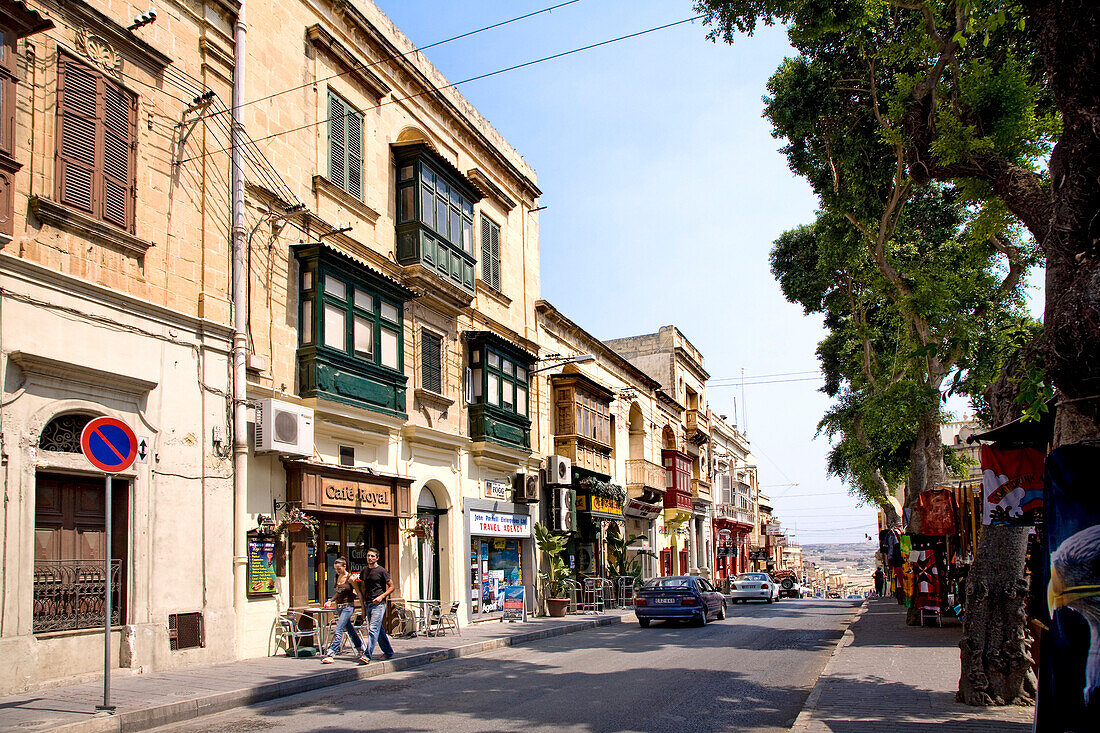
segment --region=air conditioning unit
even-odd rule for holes
[[[545,461],[546,484],[551,486],[564,485],[570,485],[572,482],[572,477],[571,462],[569,458],[558,455],[549,455]]]
[[[556,487],[551,489],[551,504],[549,512],[549,526],[552,531],[563,532],[573,532],[576,526],[575,491],[569,488]]]
[[[537,471],[519,472],[513,475],[514,503],[531,503],[539,501],[540,483],[540,477]]]
[[[256,405],[256,411],[254,448],[256,453],[276,453],[287,456],[312,457],[314,449],[313,409],[269,398],[261,401]]]

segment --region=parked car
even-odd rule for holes
[[[767,573],[746,573],[736,576],[731,584],[730,597],[733,601],[747,602],[749,600],[762,600],[770,604],[779,598],[779,587]]]
[[[701,626],[712,616],[719,620],[726,619],[725,597],[705,578],[685,576],[671,576],[649,579],[637,590],[635,598],[635,613],[642,628],[648,627],[653,620],[687,620]]]

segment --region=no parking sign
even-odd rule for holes
[[[138,441],[132,429],[124,421],[111,417],[101,417],[92,420],[85,427],[81,435],[81,446],[83,454],[96,468],[107,473],[116,473],[124,471],[131,467],[137,457]]]

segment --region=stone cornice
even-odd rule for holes
[[[156,382],[98,369],[25,352],[16,351],[9,354],[9,359],[17,364],[25,374],[60,379],[70,383],[76,383],[98,388],[107,388],[120,393],[141,397],[155,388],[158,383]]]
[[[228,343],[233,339],[233,329],[229,326],[161,306],[52,269],[31,261],[11,255],[0,253],[0,274],[9,275],[31,283],[104,305],[126,313],[158,322],[170,327],[181,328],[199,335],[206,334]]]
[[[357,81],[368,90],[379,101],[392,90],[382,79],[368,69],[368,65],[355,56],[345,45],[338,40],[326,29],[319,24],[313,24],[306,29],[307,40],[317,48],[327,53],[346,71],[349,76]]]

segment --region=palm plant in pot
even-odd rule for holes
[[[540,551],[545,554],[544,569],[540,576],[544,582],[548,614],[553,617],[564,617],[568,608],[569,598],[564,596],[563,580],[568,576],[568,570],[561,555],[565,548],[567,540],[566,536],[553,534],[543,525],[536,523],[534,529],[536,543]]]

